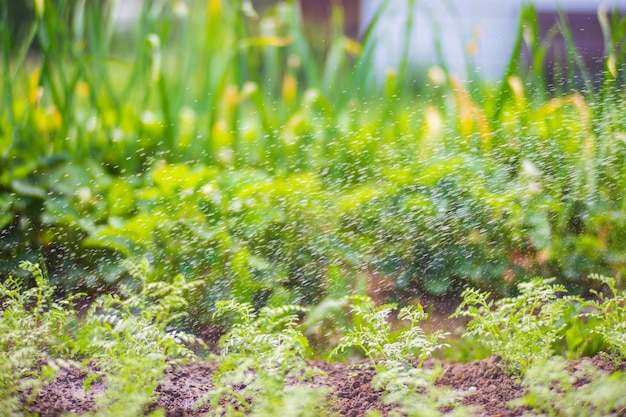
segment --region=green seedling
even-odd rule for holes
[[[201,340],[190,334],[169,328],[186,315],[186,295],[197,287],[198,282],[187,282],[180,276],[174,278],[171,283],[155,281],[148,260],[127,262],[127,269],[141,287],[139,293],[125,288],[123,296],[106,294],[98,298],[90,307],[76,337],[74,354],[84,358],[86,363],[92,365],[97,371],[92,370],[84,385],[87,391],[96,380],[102,380],[107,389],[95,398],[96,408],[90,415],[100,417],[113,417],[125,415],[142,415],[155,398],[155,390],[166,369],[173,365],[195,357],[193,347],[205,345]],[[153,415],[160,415],[158,409]]]
[[[522,381],[525,391],[524,396],[509,403],[513,407],[527,407],[531,409],[532,413],[527,412],[523,415],[534,416],[580,417],[587,416],[621,416],[626,408],[626,399],[623,394],[623,388],[626,383],[626,374],[619,372],[607,374],[594,368],[590,363],[584,361],[575,369],[571,369],[571,364],[559,357],[555,357],[548,359],[541,359],[528,369]]]
[[[300,416],[330,415],[326,396],[329,390],[316,388],[305,383],[313,377],[322,377],[323,373],[308,365],[306,359],[310,353],[307,339],[297,328],[298,314],[307,310],[297,305],[287,305],[274,308],[264,307],[257,314],[250,304],[239,303],[232,300],[216,302],[217,315],[234,314],[238,320],[220,342],[221,353],[218,358],[219,368],[213,379],[213,388],[210,393],[196,403],[197,408],[211,402],[211,415],[245,416],[250,415],[262,417],[271,415]]]
[[[606,285],[609,290],[609,295],[599,291],[592,290],[599,300],[588,303],[594,309],[590,316],[596,319],[594,332],[602,336],[604,342],[608,345],[611,352],[623,359],[626,359],[626,290],[618,291],[616,279],[599,275],[591,275],[590,278]]]
[[[372,381],[372,387],[384,393],[383,401],[394,406],[389,415],[393,417],[440,417],[444,415],[463,416],[471,415],[473,408],[460,405],[459,401],[471,392],[461,392],[435,386],[436,381],[441,375],[441,369],[410,368],[391,364],[379,370]],[[441,411],[445,409],[449,411],[445,414]]]
[[[423,369],[422,364],[434,351],[446,345],[438,342],[448,334],[440,331],[427,335],[418,324],[428,317],[419,303],[416,307],[404,307],[399,312],[398,319],[408,321],[410,326],[393,334],[388,318],[396,306],[392,304],[378,306],[367,296],[348,296],[353,317],[354,328],[347,331],[342,337],[333,352],[337,354],[350,348],[356,348],[362,351],[371,361],[377,373],[372,382],[372,387],[384,393],[384,401],[397,407],[390,414],[394,416],[409,416],[416,417],[441,416],[441,407],[454,407],[453,415],[465,415],[469,411],[462,407],[456,407],[456,401],[462,397],[461,393],[435,387],[435,382],[441,373],[439,369]]]
[[[551,357],[554,353],[553,346],[561,336],[561,331],[565,326],[562,319],[569,303],[581,301],[575,297],[559,297],[559,294],[566,293],[565,287],[553,284],[554,279],[534,278],[528,282],[517,284],[520,293],[517,297],[505,298],[495,301],[489,299],[490,294],[469,288],[463,292],[463,300],[452,317],[471,317],[466,334],[478,337],[481,342],[502,358],[509,373],[522,376],[534,361]]]
[[[54,300],[55,287],[50,285],[44,270],[37,264],[22,262],[19,267],[31,274],[35,281],[35,287],[25,288],[21,280],[10,276],[0,284],[0,408],[2,415],[20,416],[45,382],[53,379],[59,367],[73,367],[74,361],[57,360],[58,356],[66,356],[70,354],[71,340],[68,324],[74,313],[73,302],[82,295],[78,294],[61,300]]]
[[[350,348],[358,348],[376,365],[399,364],[409,366],[414,360],[417,367],[421,367],[424,361],[431,356],[434,351],[445,345],[438,342],[446,337],[446,333],[439,331],[427,335],[418,324],[428,317],[419,303],[416,307],[403,307],[398,314],[398,319],[410,322],[409,327],[393,334],[391,326],[387,319],[392,312],[397,306],[393,304],[376,306],[372,299],[366,296],[349,296],[350,306],[353,316],[354,328],[347,331],[333,350],[333,354],[338,354]]]

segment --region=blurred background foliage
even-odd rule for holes
[[[111,2],[78,0],[3,1],[0,133],[0,273],[3,278],[22,260],[44,257],[54,283],[67,291],[109,291],[128,278],[122,265],[123,259],[147,257],[163,281],[179,275],[204,281],[203,295],[190,306],[206,322],[215,300],[231,297],[260,306],[289,303],[312,304],[338,299],[349,292],[366,292],[388,300],[411,301],[427,294],[456,296],[468,284],[504,295],[514,291],[516,282],[533,275],[554,276],[576,293],[587,290],[589,272],[616,276],[622,285],[626,264],[626,163],[626,123],[623,84],[625,19],[609,11],[600,16],[605,30],[606,70],[599,85],[581,92],[547,90],[543,81],[545,45],[538,37],[536,11],[528,4],[520,16],[517,44],[502,80],[480,80],[464,83],[445,71],[445,61],[431,68],[391,67],[384,77],[372,73],[370,62],[375,40],[367,30],[359,39],[346,35],[342,4],[335,1],[324,48],[306,32],[299,3],[291,0],[256,8],[250,1],[144,1],[135,24],[118,28]],[[521,59],[523,47],[532,53],[530,62]],[[576,45],[570,47],[570,60],[576,65]],[[580,85],[578,80],[564,78],[563,85]]]

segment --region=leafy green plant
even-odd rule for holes
[[[256,366],[251,362],[240,362],[226,373],[222,373],[224,368],[220,370],[220,375],[214,379],[215,386],[210,393],[211,410],[208,415],[215,416],[242,416],[249,415],[261,417],[277,415],[292,416],[329,416],[334,415],[329,399],[330,389],[317,387],[303,383],[298,383],[297,380],[287,381]],[[197,403],[202,405],[208,398]]]
[[[128,270],[136,279],[141,288],[139,292],[128,289],[123,290],[123,296],[107,294],[100,297],[92,304],[77,334],[73,353],[82,357],[92,366],[84,387],[89,390],[95,380],[102,379],[106,388],[104,392],[96,397],[96,410],[91,414],[99,416],[141,415],[154,400],[155,390],[166,369],[176,362],[177,358],[187,359],[195,357],[192,347],[202,345],[202,341],[190,334],[169,327],[187,315],[184,309],[187,305],[185,294],[197,288],[198,282],[186,282],[182,276],[175,277],[171,283],[153,279],[147,259],[136,262],[127,262]],[[160,411],[155,411],[153,415],[159,415]]]
[[[8,415],[20,415],[24,406],[20,399],[32,399],[45,381],[54,377],[55,371],[60,366],[72,366],[67,362],[61,361],[55,362],[58,355],[68,355],[70,343],[69,321],[74,314],[73,301],[82,295],[78,294],[61,300],[55,300],[54,295],[55,287],[51,286],[45,273],[39,265],[25,261],[20,264],[21,268],[30,273],[35,281],[35,286],[25,289],[22,280],[10,276],[0,284],[0,409]]]
[[[244,304],[232,300],[216,302],[216,315],[221,316],[231,312],[239,316],[241,322],[235,323],[230,331],[220,342],[222,356],[233,355],[256,358],[271,373],[278,372],[282,374],[295,368],[289,362],[293,360],[295,365],[303,365],[303,359],[307,357],[309,353],[308,341],[296,327],[297,314],[308,310],[298,305],[287,305],[275,308],[264,307],[257,314],[250,304]]]
[[[376,365],[391,366],[395,364],[409,366],[415,359],[418,367],[438,349],[445,346],[437,342],[445,337],[446,333],[439,330],[427,336],[418,323],[427,318],[427,314],[423,311],[423,307],[419,304],[415,307],[403,307],[398,314],[398,319],[410,321],[409,327],[401,330],[395,336],[387,319],[393,310],[398,307],[394,304],[388,304],[376,306],[373,300],[367,296],[349,296],[350,304],[354,325],[353,329],[346,331],[332,353],[336,355],[350,348],[358,348]]]
[[[530,3],[522,8],[514,49],[503,79],[462,82],[446,71],[445,61],[416,78],[405,55],[384,80],[377,80],[370,64],[378,43],[376,31],[388,6],[382,6],[359,41],[345,36],[341,2],[334,2],[332,32],[328,39],[308,39],[297,0],[285,0],[256,11],[250,1],[141,1],[136,23],[126,27],[115,20],[117,3],[64,0],[37,2],[37,12],[18,40],[11,28],[9,0],[0,1],[2,98],[0,110],[0,271],[12,271],[21,258],[43,252],[53,284],[95,292],[104,285],[108,290],[125,278],[119,259],[152,256],[160,276],[207,277],[205,291],[189,304],[194,316],[208,321],[215,300],[233,298],[259,306],[292,303],[312,305],[328,297],[331,265],[340,265],[354,278],[362,267],[390,277],[390,300],[405,300],[415,287],[432,294],[455,293],[468,283],[504,296],[512,293],[519,276],[553,276],[573,289],[581,290],[590,271],[624,277],[624,241],[623,190],[626,185],[623,104],[626,99],[620,85],[626,20],[602,7],[598,13],[605,39],[606,65],[601,95],[590,90],[555,96],[546,88],[544,63],[551,39],[560,30],[567,44],[567,57],[583,70],[565,19],[542,40],[536,10]],[[529,49],[531,66],[522,65],[522,47]],[[413,13],[407,14],[405,29],[414,28]],[[355,289],[348,283],[339,298]]]
[[[479,337],[481,342],[502,358],[509,372],[516,375],[522,375],[537,360],[551,357],[554,353],[554,344],[562,335],[562,330],[566,324],[561,321],[570,302],[579,301],[576,297],[559,297],[559,293],[567,292],[564,286],[553,284],[554,279],[534,278],[527,282],[518,284],[519,295],[494,301],[489,299],[490,294],[470,288],[463,291],[463,300],[452,317],[470,317],[471,319],[467,326],[467,334]]]
[[[306,381],[315,376],[324,376],[321,372],[307,363],[305,359],[309,354],[308,340],[296,327],[297,314],[307,310],[297,305],[287,305],[274,308],[264,307],[257,314],[249,304],[232,301],[218,301],[216,315],[235,314],[240,321],[235,323],[230,331],[220,341],[221,352],[218,360],[219,368],[213,379],[214,389],[195,405],[200,406],[210,401],[211,405],[211,415],[220,415],[241,416],[245,415],[264,416],[276,415],[301,416],[330,415],[327,403],[328,390],[316,388],[306,385]]]
[[[591,275],[590,278],[605,284],[609,291],[609,295],[599,291],[592,290],[599,299],[588,304],[594,309],[589,315],[596,318],[594,332],[601,335],[604,341],[608,346],[611,351],[617,354],[622,358],[626,358],[626,290],[619,291],[615,279],[599,275]]]
[[[563,336],[554,347],[557,355],[570,359],[578,359],[584,357],[592,357],[602,352],[607,352],[609,348],[602,335],[594,331],[602,320],[601,315],[589,314],[594,308],[586,301],[568,304],[560,322],[565,324],[561,332]]]
[[[533,364],[526,373],[522,381],[525,391],[524,396],[511,402],[512,407],[526,406],[534,412],[523,415],[542,416],[619,416],[626,410],[626,399],[623,394],[623,387],[626,382],[626,374],[619,372],[607,374],[594,368],[590,363],[583,361],[577,369],[571,369],[571,364],[559,357],[542,359]]]
[[[56,301],[54,295],[55,288],[49,284],[45,271],[36,264],[24,262],[20,266],[34,277],[35,287],[25,288],[20,280],[9,276],[5,283],[0,283],[0,300],[3,309],[0,318],[0,368],[3,372],[0,378],[0,402],[2,410],[18,413],[35,396],[43,383],[52,379],[59,368],[86,367],[90,374],[84,385],[88,391],[94,381],[102,379],[106,388],[96,399],[96,408],[90,415],[102,416],[141,415],[154,400],[155,389],[166,368],[175,363],[177,358],[188,359],[194,357],[193,347],[203,345],[202,341],[189,334],[175,330],[172,326],[185,317],[186,294],[198,286],[198,282],[187,282],[180,275],[168,283],[154,278],[146,259],[138,262],[127,261],[127,268],[140,287],[140,291],[123,288],[123,296],[110,294],[102,295],[92,303],[84,318],[76,319],[73,302],[83,294],[78,294]],[[162,415],[157,409],[152,415]]]
[[[393,334],[387,318],[397,306],[390,304],[377,306],[368,296],[349,296],[350,306],[353,316],[354,328],[346,331],[333,351],[335,355],[350,348],[358,348],[371,360],[377,372],[372,381],[372,387],[385,392],[384,401],[397,406],[390,414],[394,416],[441,416],[441,407],[455,407],[452,415],[466,415],[468,410],[462,407],[456,407],[456,402],[462,395],[456,392],[436,387],[435,382],[441,373],[439,369],[423,369],[422,364],[434,351],[446,345],[438,342],[448,334],[441,331],[426,335],[419,325],[420,321],[426,319],[427,315],[419,304],[415,308],[405,307],[398,313],[398,319],[409,321],[410,326]]]
[[[122,196],[129,201],[130,209],[113,222],[93,228],[86,242],[91,247],[105,248],[129,256],[139,253],[154,259],[154,268],[166,275],[181,273],[190,278],[202,273],[208,283],[201,300],[192,306],[200,320],[210,320],[211,309],[217,299],[235,298],[242,302],[251,302],[257,305],[279,305],[300,300],[313,304],[323,295],[324,271],[332,259],[340,256],[336,236],[324,237],[323,230],[336,229],[332,221],[324,219],[325,195],[320,178],[312,174],[298,174],[274,177],[259,170],[247,169],[224,173],[204,166],[192,167],[187,164],[167,164],[163,163],[149,173],[149,185],[135,189],[128,184],[111,188],[108,193],[113,205],[122,203]]]

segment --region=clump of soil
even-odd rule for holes
[[[523,414],[523,409],[511,409],[507,406],[508,402],[523,395],[523,389],[519,382],[506,375],[501,359],[495,355],[489,359],[463,364],[452,364],[444,367],[445,373],[438,382],[439,386],[451,388],[455,390],[471,392],[460,403],[479,407],[477,416],[493,416],[508,417],[519,416]]]
[[[391,407],[383,403],[380,393],[372,389],[370,385],[372,379],[375,375],[374,369],[370,367],[352,367],[343,363],[316,362],[312,364],[327,374],[328,378],[322,380],[321,383],[332,388],[332,392],[336,399],[335,404],[336,411],[340,416],[353,417],[362,416],[370,410],[379,410],[385,412],[389,411]]]
[[[94,400],[95,396],[103,392],[105,388],[101,382],[95,382],[91,384],[91,388],[89,392],[85,392],[84,383],[88,375],[86,371],[73,367],[70,368],[63,368],[59,370],[54,381],[43,388],[38,394],[29,411],[34,414],[37,413],[41,416],[58,416],[69,412],[79,414],[84,413],[94,408],[95,404]]]
[[[523,390],[518,381],[511,378],[505,373],[501,360],[495,356],[489,359],[466,363],[448,364],[443,366],[445,373],[437,383],[439,386],[470,393],[460,402],[464,404],[479,407],[476,416],[482,417],[491,416],[510,417],[521,416],[525,410],[520,408],[511,410],[506,404],[511,400],[523,396]],[[339,416],[354,417],[364,416],[369,410],[381,410],[385,416],[392,407],[383,402],[381,393],[372,389],[370,384],[375,372],[371,367],[355,367],[342,363],[332,363],[316,361],[310,363],[326,373],[329,378],[316,380],[315,384],[332,387],[332,393],[336,400],[335,407]],[[174,367],[168,370],[157,390],[157,399],[153,408],[161,407],[165,409],[168,417],[197,416],[203,415],[209,408],[208,404],[198,410],[193,409],[194,403],[205,395],[211,387],[211,379],[216,369],[216,364],[203,362]],[[31,407],[29,412],[38,413],[42,417],[59,416],[64,413],[71,412],[81,414],[94,408],[94,397],[105,389],[101,383],[94,383],[90,392],[85,392],[83,383],[88,374],[76,369],[62,369],[54,381],[41,390]],[[598,369],[610,372],[614,369],[613,364],[602,355],[591,359],[591,363]],[[573,370],[582,361],[572,361]]]

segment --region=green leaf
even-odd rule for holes
[[[110,184],[107,202],[110,216],[114,217],[127,215],[133,209],[135,204],[134,197],[134,189],[132,185],[125,181],[120,179],[115,179]]]
[[[26,180],[15,180],[11,182],[12,189],[17,193],[23,196],[45,199],[46,197],[46,191],[39,186],[33,184]]]
[[[428,278],[424,279],[423,284],[428,293],[434,295],[440,295],[444,294],[449,290],[450,282],[449,278],[439,277],[432,278]]]

